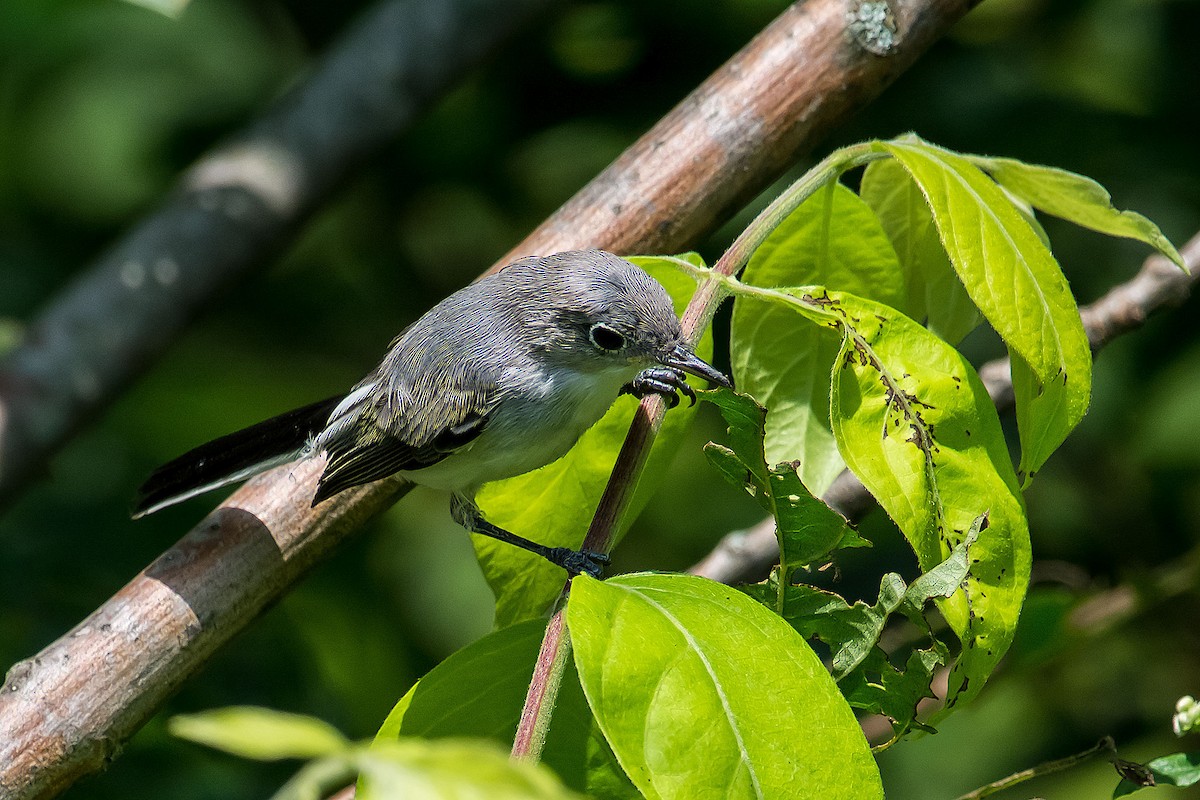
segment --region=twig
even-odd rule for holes
[[[1066,770],[1089,760],[1098,755],[1107,754],[1111,760],[1116,756],[1115,743],[1111,737],[1106,736],[1092,747],[1078,753],[1062,758],[1046,762],[1018,772],[993,782],[962,795],[955,800],[978,800],[1038,777]]]
[[[550,5],[549,0],[440,0],[436,2],[388,1],[365,13],[332,49],[312,76],[248,129],[204,156],[183,176],[169,200],[130,231],[31,322],[20,345],[0,364],[0,502],[9,502],[52,453],[162,353],[215,293],[243,274],[268,262],[307,216],[369,156],[390,141],[475,64],[540,9]]]
[[[1094,303],[1082,307],[1080,311],[1094,354],[1118,336],[1139,328],[1150,315],[1162,309],[1178,305],[1187,299],[1195,282],[1200,279],[1200,232],[1180,250],[1191,274],[1186,274],[1162,256],[1154,255],[1146,259],[1138,273],[1132,279],[1114,287]],[[727,534],[706,557],[690,568],[689,572],[729,584],[753,582],[763,579],[778,560],[778,547],[773,520],[769,518],[750,529]],[[874,500],[859,480],[848,471],[843,471],[821,499],[852,522],[857,522],[875,506]],[[979,373],[993,401],[1001,412],[1012,409],[1013,395],[1008,358],[988,362],[980,368]]]

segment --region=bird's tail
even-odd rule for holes
[[[285,463],[301,455],[308,441],[325,427],[331,414],[344,397],[340,395],[280,415],[204,444],[167,463],[155,470],[139,488],[133,513],[135,519],[221,486],[246,479],[267,469]]]

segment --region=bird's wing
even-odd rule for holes
[[[466,390],[452,388],[426,397],[408,395],[399,408],[386,409],[391,398],[384,396],[357,415],[357,419],[344,433],[326,443],[327,462],[313,500],[313,505],[345,489],[385,478],[399,471],[416,470],[435,464],[471,442],[483,432],[494,410],[496,393],[493,384]]]

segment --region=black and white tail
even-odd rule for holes
[[[156,469],[139,488],[133,514],[135,519],[216,488],[239,481],[299,457],[310,439],[325,428],[331,415],[345,397],[340,395],[280,415],[211,441],[192,450]]]

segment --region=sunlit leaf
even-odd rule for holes
[[[626,772],[647,798],[757,798],[794,796],[800,786],[805,796],[825,798],[881,798],[879,773],[856,719],[820,661],[804,641],[786,622],[737,590],[704,579],[679,575],[624,575],[602,582],[578,577],[566,613],[581,681],[596,719]]]
[[[194,714],[173,716],[169,721],[168,728],[173,735],[246,758],[261,760],[276,760],[292,758],[312,758],[342,752],[350,746],[344,736],[329,724],[316,718],[257,707],[244,706],[223,708]]]
[[[1107,190],[1093,179],[1059,168],[1025,163],[1014,159],[977,156],[968,156],[970,161],[990,174],[1000,185],[1020,197],[1039,210],[1089,229],[1113,236],[1133,239],[1146,243],[1181,267],[1186,269],[1182,256],[1155,223],[1137,212],[1116,209]]]
[[[839,330],[843,340],[833,376],[831,419],[839,450],[850,467],[893,519],[913,547],[922,569],[931,570],[962,542],[977,519],[986,512],[990,523],[972,549],[972,570],[961,590],[940,605],[950,625],[963,643],[963,653],[951,675],[948,708],[959,694],[974,696],[1011,643],[1028,580],[1031,557],[1027,521],[995,408],[975,371],[957,350],[898,312],[873,301],[817,287],[771,291],[731,283],[736,291],[783,305],[826,330]]]
[[[928,205],[919,188],[904,168],[892,159],[871,162],[864,171],[860,191],[862,198],[874,211],[887,234],[902,266],[906,286],[907,308],[900,309],[916,321],[924,321],[928,328],[951,344],[955,344],[980,323],[981,316],[951,264],[940,239]]]
[[[882,144],[909,171],[927,199],[947,253],[973,301],[1007,344],[1011,355],[1018,427],[1022,444],[1021,471],[1027,482],[1082,418],[1088,407],[1091,387],[1091,359],[1088,341],[1071,290],[1050,251],[997,185],[967,159],[911,137]]]

